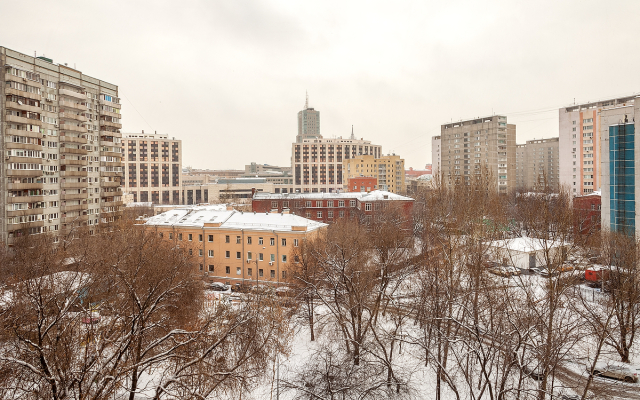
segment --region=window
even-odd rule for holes
[[[203,268],[203,264],[199,264],[199,268],[202,272]]]
[[[286,271],[282,271],[282,279],[286,279]]]
[[[323,206],[322,201],[316,201],[316,207],[321,207]]]
[[[354,200],[350,200],[350,207],[355,207],[356,205],[356,201]]]
[[[182,241],[183,239],[182,233],[179,233],[178,236],[178,240]]]
[[[199,234],[199,241],[202,242],[203,240],[203,235],[201,234]]]
[[[270,270],[270,276],[271,278],[275,278],[275,270]]]
[[[209,242],[213,242],[213,235],[208,235],[208,240]]]
[[[258,257],[259,261],[263,261],[263,253],[259,253],[259,259]]]
[[[242,273],[241,267],[236,267],[236,275],[241,275]]]
[[[188,234],[188,241],[192,241],[192,234]]]
[[[275,245],[275,238],[270,238],[270,245],[273,246]]]
[[[271,208],[273,209],[277,209],[278,207],[278,202],[276,201],[272,201],[271,204]]]
[[[169,233],[169,239],[173,239],[173,233]]]
[[[241,236],[236,236],[236,244],[241,244]]]
[[[247,252],[247,260],[252,260],[252,254],[251,252]]]
[[[190,256],[193,254],[192,249],[189,249],[188,252]]]
[[[370,211],[372,210],[371,205],[371,203],[365,203],[365,211]]]
[[[332,201],[328,201],[327,203],[327,207],[334,207],[334,202]]]
[[[252,276],[252,268],[248,268],[247,270],[247,274],[248,276]]]
[[[263,245],[263,237],[259,237],[258,245],[259,243],[259,245]]]
[[[236,257],[237,259],[241,259],[242,255],[241,257],[241,252],[236,252]]]
[[[208,257],[214,257],[214,250],[208,250]]]
[[[225,243],[230,243],[230,237],[231,236],[227,235],[225,237]]]
[[[311,213],[309,212],[305,212],[305,216],[307,219],[311,218]]]
[[[342,218],[344,217],[344,211],[339,211],[339,217]]]
[[[310,201],[306,201],[305,203],[305,207],[311,207],[311,203],[313,202]]]
[[[225,258],[230,258],[230,251],[225,251]]]
[[[214,272],[214,265],[211,265],[211,263],[208,267],[209,272]]]
[[[286,238],[282,238],[281,241],[282,246],[286,246]]]
[[[247,244],[250,244],[248,245],[252,244],[252,239],[249,235],[249,237],[247,237]]]
[[[259,269],[259,274],[258,272],[259,277],[263,277],[263,269]]]
[[[285,263],[287,262],[287,255],[282,255],[282,262]]]
[[[299,239],[294,239],[294,247],[298,247],[299,243]]]
[[[230,268],[231,267],[227,266],[225,268],[227,274],[230,274]]]
[[[345,206],[345,202],[342,200],[341,199],[338,203],[338,207],[343,207]]]
[[[275,262],[275,254],[270,254],[270,260],[271,262]]]
[[[199,256],[203,256],[203,249],[199,249]]]
[[[328,218],[333,218],[334,214],[333,211],[328,211]]]
[[[318,211],[317,214],[317,218],[322,218],[322,211]]]

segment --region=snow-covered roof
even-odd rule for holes
[[[527,237],[519,237],[510,239],[500,240],[489,242],[488,245],[493,247],[506,249],[519,252],[528,253],[556,247],[563,245],[563,242],[556,240],[549,240]]]
[[[306,231],[312,231],[328,225],[293,214],[279,213],[264,213],[244,212],[229,210],[218,205],[210,206],[192,206],[179,208],[148,218],[145,224],[150,226],[203,227],[207,223],[220,224],[214,228],[224,229],[265,230],[291,231],[295,228],[306,227]]]
[[[396,200],[404,200],[413,201],[414,199],[386,191],[377,190],[370,192],[353,192],[325,193],[321,192],[317,193],[282,193],[278,194],[270,193],[255,193],[253,198],[256,200],[280,200],[299,199],[303,200],[307,199],[312,200],[319,199],[358,199],[361,201]]]
[[[126,207],[153,207],[153,203],[151,202],[131,202],[126,204]]]

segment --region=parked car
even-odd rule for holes
[[[217,292],[222,292],[231,293],[231,286],[227,285],[218,282],[214,282],[208,285],[208,289]]]
[[[633,366],[625,364],[615,363],[606,363],[597,363],[594,369],[593,374],[595,376],[600,376],[607,377],[615,379],[623,380],[626,382],[634,383],[638,382],[638,375],[640,372],[640,368]],[[587,370],[589,373],[590,368],[587,366]]]

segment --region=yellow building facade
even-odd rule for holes
[[[400,193],[405,191],[405,182],[404,159],[397,155],[391,154],[392,155],[381,156],[377,158],[372,155],[360,155],[350,159],[343,160],[343,181],[346,185],[349,179],[354,177],[367,176],[373,177],[377,179],[377,189],[394,193]]]
[[[155,228],[162,237],[174,241],[181,246],[186,246],[192,255],[199,259],[199,269],[205,280],[233,285],[238,284],[244,285],[267,284],[278,285],[288,280],[293,262],[292,254],[302,241],[317,234],[326,228],[325,224],[287,213],[258,213],[229,210],[223,205],[186,207],[172,210],[147,219],[145,226]]]

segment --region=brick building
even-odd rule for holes
[[[577,196],[573,198],[573,206],[576,218],[575,225],[575,232],[582,234],[587,234],[601,231],[601,193],[596,191],[582,196]]]
[[[361,177],[357,177],[349,178],[346,189],[347,192],[369,192],[377,189],[377,178],[368,176],[363,176]]]
[[[393,205],[401,208],[408,217],[412,213],[414,199],[388,192],[377,190],[369,193],[361,192],[333,193],[304,193],[282,194],[256,193],[253,198],[252,205],[253,211],[261,213],[273,211],[282,212],[289,210],[294,214],[320,222],[329,223],[341,218],[354,218],[358,216],[363,216],[369,221],[377,214]]]

